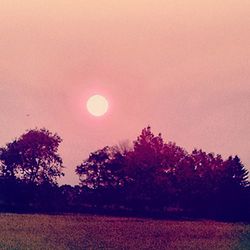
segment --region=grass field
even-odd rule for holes
[[[102,249],[205,249],[211,250],[216,249],[250,249],[250,225],[238,223],[225,223],[210,221],[174,221],[130,218],[97,216],[89,215],[31,215],[9,214],[0,214],[0,249]]]

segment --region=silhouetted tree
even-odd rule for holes
[[[214,205],[217,206],[218,216],[220,217],[224,217],[232,219],[238,219],[246,216],[247,212],[248,203],[247,190],[249,186],[249,183],[247,179],[248,173],[244,166],[241,162],[238,156],[233,157],[231,156],[226,160],[224,161],[221,169],[218,176],[217,173],[217,179],[221,180],[217,184],[218,189],[217,194],[217,199]]]
[[[136,141],[133,142],[134,146],[132,150],[127,154],[125,167],[126,175],[130,177],[130,182],[129,187],[127,191],[127,198],[129,203],[135,207],[139,209],[143,209],[146,207],[150,207],[155,206],[158,199],[159,198],[160,188],[157,181],[159,176],[165,173],[164,172],[162,165],[164,154],[163,156],[164,143],[160,133],[157,137],[151,132],[151,128],[149,126],[143,129],[141,133],[138,137]]]
[[[45,129],[33,129],[35,130],[30,130],[24,134],[19,138],[8,144],[0,150],[1,172],[1,176],[7,178],[12,178],[16,179],[21,180],[28,183],[35,183],[40,184],[45,183],[57,184],[57,179],[64,175],[62,171],[62,160],[58,153],[58,147],[62,140],[57,134],[53,134]]]
[[[122,173],[122,168],[124,159],[124,155],[119,151],[117,147],[109,147],[107,146],[102,149],[96,151],[90,154],[90,155],[83,163],[76,167],[76,173],[79,175],[81,186],[86,187],[92,189],[123,186],[125,179]]]
[[[179,201],[183,208],[190,210],[191,209],[197,213],[211,208],[215,194],[218,190],[218,183],[220,182],[219,177],[221,176],[217,174],[222,167],[223,161],[220,155],[215,155],[211,153],[207,154],[207,153],[203,151],[194,149],[191,154],[187,154],[178,167],[176,173],[180,194]]]
[[[147,212],[177,211],[188,215],[224,219],[250,219],[250,186],[248,180],[248,173],[238,156],[230,156],[225,160],[219,155],[195,149],[190,153],[172,142],[164,143],[161,134],[156,136],[152,133],[150,127],[145,127],[133,143],[133,147],[129,147],[126,143],[111,147],[107,146],[90,154],[75,170],[80,180],[80,185],[73,187],[69,185],[57,186],[57,179],[63,175],[62,160],[58,153],[58,147],[62,140],[57,134],[53,134],[45,129],[30,130],[17,139],[0,149],[0,211],[73,212],[93,212],[108,211],[112,213],[118,209],[125,211]]]
[[[182,148],[173,143],[174,142],[164,143],[162,154],[161,170],[161,174],[157,176],[157,183],[160,183],[158,188],[161,195],[160,199],[163,206],[178,206],[178,202],[180,191],[180,186],[178,186],[178,178],[179,174],[178,170],[183,169],[182,166],[185,165],[185,170],[188,170],[188,168],[185,160],[188,153]]]
[[[224,179],[229,185],[234,186],[241,187],[245,187],[249,184],[248,179],[248,171],[246,170],[239,157],[237,155],[234,157],[230,156],[224,163]]]

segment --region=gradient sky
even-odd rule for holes
[[[247,168],[250,168],[250,0],[206,0],[202,1],[188,0],[179,1],[175,0],[100,0],[70,1],[60,0],[33,1],[1,0],[0,13],[0,116],[1,125],[0,146],[23,134],[26,129],[45,127],[53,132],[57,132],[64,140],[59,149],[64,161],[66,175],[59,183],[77,184],[78,179],[74,172],[75,166],[88,156],[90,152],[106,145],[113,145],[128,139],[132,142],[144,127],[150,124],[155,135],[161,131],[166,141],[174,141],[188,150],[199,148],[221,154],[226,157],[232,154],[238,154]],[[86,99],[92,94],[104,94],[110,100],[110,110],[103,118],[95,118],[88,114],[85,107]]]

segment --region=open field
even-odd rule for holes
[[[196,249],[250,249],[250,225],[238,223],[225,223],[210,221],[174,221],[146,219],[84,215],[31,215],[9,214],[0,214],[0,249]]]

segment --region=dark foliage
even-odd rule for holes
[[[151,127],[143,128],[141,133],[134,142],[132,149],[107,146],[90,154],[88,158],[76,167],[76,173],[79,177],[80,185],[76,186],[64,185],[60,187],[57,184],[57,178],[63,175],[62,170],[62,160],[56,151],[62,139],[46,130],[31,130],[16,140],[0,149],[1,170],[0,185],[0,211],[31,212],[78,212],[162,216],[174,218],[187,217],[193,217],[232,220],[250,220],[250,188],[248,180],[248,173],[238,156],[231,156],[225,159],[218,155],[195,149],[191,153],[171,142],[165,143],[160,134],[156,136],[151,132]]]
[[[62,160],[58,153],[58,147],[62,140],[57,134],[53,134],[47,130],[43,129],[39,130],[35,129],[36,130],[30,130],[24,134],[19,138],[8,144],[4,147],[0,149],[0,153],[1,169],[0,174],[2,177],[16,179],[21,180],[27,183],[35,183],[39,184],[46,183],[57,184],[57,177],[63,176],[62,169]]]
[[[165,143],[160,134],[156,136],[151,132],[151,128],[147,127],[142,130],[141,134],[133,144],[133,148],[127,151],[123,154],[113,148],[106,147],[91,154],[89,158],[76,168],[76,172],[80,178],[80,183],[83,188],[82,191],[85,195],[89,194],[94,200],[88,199],[89,206],[98,207],[107,207],[142,212],[154,212],[158,214],[170,214],[176,213],[191,216],[215,218],[239,219],[243,217],[248,217],[247,212],[249,208],[249,184],[247,180],[248,173],[238,156],[233,157],[223,160],[221,156],[195,149],[190,154],[182,148],[171,142]]]
[[[123,186],[125,179],[123,173],[122,173],[125,160],[125,156],[115,147],[109,147],[107,146],[102,149],[94,152],[90,154],[89,158],[76,168],[76,173],[79,175],[82,186],[92,189],[102,188],[115,187]]]

